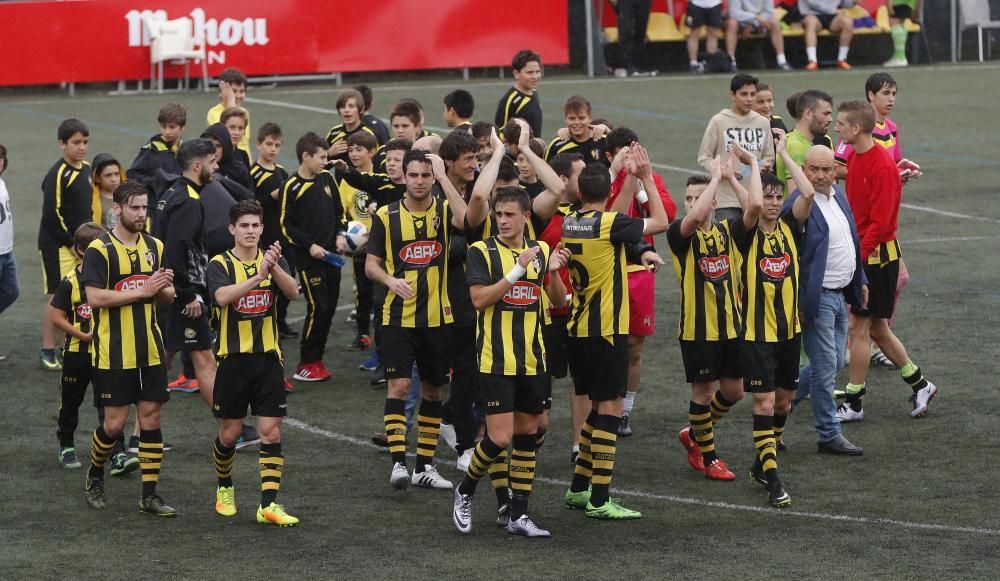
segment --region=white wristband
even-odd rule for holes
[[[512,284],[515,284],[520,278],[526,274],[527,270],[518,262],[511,271],[505,276],[506,280]]]

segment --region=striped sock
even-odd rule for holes
[[[911,388],[915,393],[927,386],[927,382],[918,366],[911,361],[909,361],[900,371],[902,378]]]
[[[486,435],[477,445],[474,450],[469,466],[462,482],[459,486],[460,493],[470,495],[474,493],[477,484],[483,477],[495,462],[500,454],[505,451],[500,448]]]
[[[788,415],[776,414],[772,417],[774,418],[773,425],[774,436],[776,444],[782,440],[784,428],[788,418]]]
[[[612,479],[616,453],[617,429],[621,422],[621,418],[609,415],[598,415],[595,424],[591,440],[590,451],[593,466],[592,487],[590,502],[594,507],[600,507],[608,500],[610,484]]]
[[[284,458],[281,452],[281,442],[266,444],[262,443],[260,447],[258,468],[260,473],[261,491],[261,506],[266,507],[275,502],[280,486],[284,463]]]
[[[773,417],[755,414],[753,414],[753,438],[759,461],[769,484],[773,484],[778,480],[777,469],[776,447],[773,429]]]
[[[545,443],[546,430],[539,428],[536,434],[536,447],[535,445],[536,450],[540,448]]]
[[[235,459],[235,446],[231,447],[225,447],[217,436],[213,444],[213,450],[214,464],[219,487],[233,487],[232,472]]]
[[[391,458],[393,463],[402,463],[404,466],[406,462],[406,445],[407,447],[406,432],[405,401],[401,399],[387,398],[384,409],[384,421]]]
[[[707,468],[717,458],[714,441],[714,431],[711,410],[711,406],[701,404],[691,401],[689,404],[689,421],[691,425],[691,434],[698,445],[704,461],[704,464]]]
[[[591,411],[586,420],[582,428],[578,454],[575,466],[574,475],[570,488],[571,492],[581,492],[587,490],[593,474],[593,467],[591,455],[591,441],[594,422],[596,422],[597,414],[595,411]]]
[[[142,496],[146,497],[155,494],[163,458],[163,444],[162,433],[160,429],[150,430],[140,429],[138,457],[140,464],[142,483]]]
[[[511,508],[510,515],[512,520],[519,518],[527,513],[528,499],[532,489],[536,465],[536,434],[513,435],[513,447],[510,464],[510,484],[512,492]]]
[[[103,426],[98,426],[93,435],[92,439],[91,466],[89,470],[89,478],[103,478],[104,472],[104,466],[111,455],[114,445],[115,440],[106,434]]]
[[[432,465],[437,445],[440,438],[440,427],[443,408],[442,402],[422,399],[417,418],[418,428],[416,472],[422,472]]]
[[[490,476],[492,486],[497,497],[498,505],[505,503],[509,500],[509,480],[508,453],[505,448],[499,452],[494,461],[489,467],[488,471]]]
[[[724,397],[719,389],[715,393],[711,402],[711,418],[713,425],[719,421],[729,410],[735,403],[730,401]]]

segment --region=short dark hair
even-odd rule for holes
[[[443,104],[447,108],[453,109],[458,116],[465,119],[473,117],[475,102],[471,93],[463,89],[456,89],[446,95],[443,100]]]
[[[822,102],[829,102],[832,106],[833,100],[832,95],[820,90],[810,89],[800,93],[795,106],[796,113],[800,116],[806,111],[814,109]]]
[[[281,128],[276,123],[270,122],[265,122],[258,130],[256,140],[258,143],[262,143],[267,137],[272,137],[276,139],[281,139],[283,136]]]
[[[578,181],[581,200],[585,203],[594,203],[606,200],[610,192],[611,186],[610,176],[607,167],[600,163],[590,163],[582,170]]]
[[[769,190],[776,191],[782,195],[784,194],[785,184],[773,173],[766,171],[762,171],[761,174],[762,188],[765,193]]]
[[[243,85],[247,85],[247,77],[241,70],[235,67],[229,67],[222,71],[219,76],[219,81],[223,81],[230,84]]]
[[[618,127],[609,132],[606,138],[607,148],[608,152],[614,155],[622,148],[630,145],[631,143],[639,141],[638,135],[632,129],[625,127]]]
[[[75,231],[73,235],[73,247],[77,249],[81,249],[85,250],[94,240],[104,235],[108,230],[103,225],[92,222],[87,222],[80,225]]]
[[[707,185],[711,182],[711,178],[708,174],[698,173],[699,174],[694,174],[688,177],[685,185],[687,187],[699,185]]]
[[[403,165],[404,175],[409,164],[413,162],[417,162],[432,165],[431,161],[427,156],[428,152],[421,149],[409,149],[404,156],[403,161]]]
[[[792,118],[797,120],[800,116],[798,106],[798,101],[804,91],[799,91],[787,97],[786,102],[786,108]]]
[[[412,149],[413,143],[411,140],[402,138],[395,138],[387,142],[383,148],[383,150],[386,154],[391,151],[408,151]]]
[[[443,160],[448,161],[457,161],[463,154],[470,153],[476,154],[479,149],[478,143],[472,136],[465,132],[451,132],[441,142],[438,153]]]
[[[374,135],[366,131],[358,131],[348,136],[347,141],[347,146],[360,146],[368,150],[378,149],[378,142]]]
[[[74,118],[70,118],[62,121],[59,125],[57,131],[57,137],[60,142],[66,143],[77,133],[79,133],[85,137],[89,137],[89,130],[83,122]]]
[[[495,193],[492,200],[492,208],[495,210],[501,204],[514,202],[518,204],[522,212],[531,211],[531,200],[527,191],[519,186],[512,186],[498,189]]]
[[[871,99],[867,97],[869,93],[877,93],[883,88],[888,87],[890,88],[897,87],[897,82],[889,73],[883,72],[878,72],[869,76],[865,83],[865,92],[866,98],[870,103]]]
[[[512,69],[518,71],[524,68],[529,62],[538,62],[541,66],[541,58],[539,54],[529,49],[522,49],[515,54],[512,59]]]
[[[314,132],[308,132],[300,137],[296,144],[296,153],[298,161],[302,162],[305,154],[314,155],[318,149],[326,149],[328,146],[324,139]]]
[[[557,175],[561,177],[570,177],[572,170],[572,166],[578,161],[585,161],[583,155],[577,152],[570,152],[557,154],[550,162],[550,166]]]
[[[187,117],[186,110],[182,105],[174,103],[167,103],[160,108],[157,119],[158,124],[162,126],[170,123],[174,123],[183,127],[186,125]]]
[[[369,86],[364,84],[360,84],[352,87],[361,94],[363,99],[365,110],[367,111],[371,109],[373,102],[373,95],[372,91]]]
[[[730,84],[730,91],[734,93],[738,91],[744,86],[751,85],[756,89],[759,82],[758,78],[745,73],[738,73],[732,77]]]
[[[521,131],[520,125],[515,122],[515,118],[510,118],[501,130],[505,141],[510,144],[516,144],[519,142]],[[529,124],[528,128],[529,132],[529,139],[534,137],[533,133]]]
[[[190,169],[191,165],[195,159],[206,157],[215,154],[216,150],[215,144],[212,140],[205,138],[198,138],[183,142],[178,149],[176,156],[177,164],[184,170]]]
[[[3,160],[5,162],[0,170],[0,175],[9,167],[8,152],[7,147],[0,143],[0,160]]]
[[[390,121],[397,116],[402,116],[408,118],[415,126],[421,124],[422,114],[421,109],[417,103],[411,99],[405,99],[399,101],[394,107],[390,114]]]
[[[871,133],[874,128],[876,119],[874,109],[871,104],[865,101],[855,100],[841,103],[838,108],[838,112],[847,113],[846,119],[849,124],[858,124],[864,133]]]
[[[365,103],[363,95],[355,89],[346,89],[339,94],[335,104],[338,111],[345,106],[348,100],[354,99],[356,104],[362,111],[365,110]]]
[[[489,138],[493,129],[495,128],[493,124],[485,121],[480,121],[472,124],[471,131],[473,138],[477,139]]]
[[[262,218],[263,216],[263,211],[259,202],[255,199],[246,199],[238,202],[229,209],[230,224],[235,226],[240,217],[246,215],[256,215]]]
[[[513,160],[505,154],[501,159],[500,165],[498,169],[497,181],[503,181],[508,182],[515,181],[519,181],[519,172]]]
[[[135,180],[123,181],[115,190],[112,195],[113,203],[123,206],[127,205],[132,198],[141,195],[149,196],[149,191],[141,184]],[[212,150],[214,153],[214,146]]]

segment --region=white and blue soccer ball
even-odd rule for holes
[[[365,225],[357,221],[349,221],[345,234],[349,251],[353,254],[368,241],[369,230]]]

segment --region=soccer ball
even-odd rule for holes
[[[367,243],[369,232],[367,227],[362,223],[355,221],[350,221],[345,234],[348,246],[352,254],[356,252],[362,246]]]

